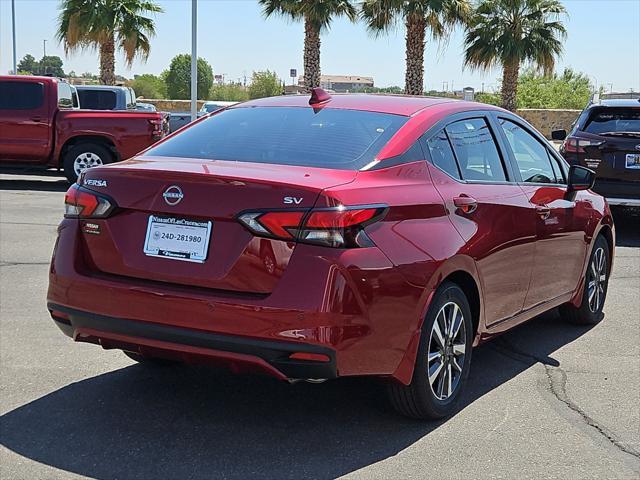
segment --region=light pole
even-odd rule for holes
[[[17,76],[17,68],[16,45],[16,38],[15,15],[15,0],[12,0],[11,4],[12,10],[12,33],[13,55],[13,74]]]
[[[191,121],[195,121],[197,116],[197,0],[192,0],[192,41],[191,64]]]

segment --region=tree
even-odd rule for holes
[[[52,75],[58,77],[64,77],[66,76],[63,69],[63,62],[61,58],[57,56],[45,56],[38,63],[38,73],[45,75]]]
[[[496,65],[501,65],[503,70],[501,101],[502,107],[512,111],[516,109],[519,69],[523,62],[530,62],[547,72],[553,70],[556,58],[563,50],[562,41],[566,36],[566,30],[559,17],[567,12],[559,0],[482,0],[470,21],[465,38],[465,65],[479,69],[486,70]]]
[[[131,87],[133,88],[137,95],[149,99],[159,99],[167,97],[167,88],[165,82],[158,76],[151,74],[143,74],[141,75],[136,75],[133,81],[130,82]]]
[[[35,58],[31,55],[27,53],[18,64],[17,67],[18,72],[22,72],[32,74],[37,73],[38,69],[38,63]]]
[[[282,84],[275,73],[268,70],[265,71],[253,72],[252,79],[249,89],[249,98],[253,99],[274,96],[281,95],[283,89]]]
[[[320,34],[328,30],[334,17],[345,16],[355,22],[358,12],[350,0],[258,0],[263,7],[263,12],[266,18],[276,14],[288,17],[295,21],[303,19],[305,32],[303,60],[304,72],[304,84],[308,89],[320,86],[320,49],[321,45]]]
[[[375,35],[379,35],[396,27],[400,21],[404,23],[406,30],[406,46],[405,93],[412,95],[422,95],[424,88],[424,54],[426,33],[428,28],[433,40],[447,38],[452,28],[458,24],[464,24],[469,17],[472,9],[469,0],[366,0],[362,2],[361,15],[364,19],[369,30]]]
[[[172,59],[168,72],[164,76],[167,87],[167,93],[170,99],[189,99],[191,96],[190,92],[191,88],[191,55],[187,54],[179,54]],[[204,100],[208,98],[208,95],[213,83],[213,71],[209,63],[202,58],[198,58],[197,63],[197,98]]]
[[[229,84],[214,84],[211,89],[209,97],[211,100],[228,101],[245,101],[249,99],[249,94],[246,88],[241,83],[231,83]]]
[[[130,67],[137,56],[146,61],[150,52],[150,37],[156,34],[154,21],[145,14],[162,12],[162,8],[150,0],[62,0],[58,22],[57,38],[64,46],[66,54],[81,49],[90,48],[99,49],[100,67],[100,80],[102,84],[111,85],[115,84],[115,52],[116,46],[124,51],[126,64]]]

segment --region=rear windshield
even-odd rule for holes
[[[338,169],[357,170],[371,162],[382,147],[407,120],[404,116],[361,111],[324,108],[320,109],[293,107],[243,107],[223,111],[196,124],[148,151],[145,155],[156,156],[183,157],[317,167]]]
[[[640,108],[609,108],[605,109],[596,109],[591,114],[585,126],[584,131],[590,133],[596,134],[628,132],[640,133]]]
[[[112,110],[116,108],[116,93],[109,90],[87,90],[79,89],[78,92],[81,108],[85,109],[104,110]]]

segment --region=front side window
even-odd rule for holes
[[[0,81],[0,110],[32,110],[40,108],[43,104],[44,100],[44,85],[41,83],[13,81]]]
[[[502,182],[506,181],[506,176],[503,164],[492,134],[486,121],[481,118],[474,118],[454,122],[446,127],[446,132],[450,140],[464,180],[479,181]]]
[[[308,107],[241,107],[225,110],[189,127],[179,134],[161,143],[148,151],[145,155],[195,158],[219,160],[305,166],[349,170],[358,170],[373,161],[379,151],[407,120],[405,116],[353,110],[325,108],[315,109]]]
[[[432,163],[454,178],[460,180],[461,177],[451,145],[445,131],[441,130],[437,134],[427,141],[425,142],[429,151]]]
[[[550,160],[547,148],[528,132],[517,124],[505,119],[499,120],[515,158],[523,182],[532,183],[559,183]]]

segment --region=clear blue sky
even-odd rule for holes
[[[270,69],[286,80],[290,68],[302,69],[303,25],[280,18],[263,19],[257,0],[199,0],[199,54],[210,62],[216,74],[226,74],[226,78],[235,80],[255,70]],[[569,66],[588,75],[608,90],[611,83],[616,91],[640,90],[640,0],[564,0],[569,16],[566,22],[568,33],[564,54],[559,63],[559,69]],[[322,37],[321,71],[326,74],[361,75],[374,77],[376,86],[404,85],[404,29],[375,40],[361,24],[354,25],[343,19],[335,21],[330,31]],[[86,52],[67,57],[54,37],[58,0],[16,0],[17,20],[17,60],[29,53],[40,59],[43,51],[43,40],[47,39],[47,54],[62,56],[66,71],[98,73],[98,64],[96,52]],[[131,78],[134,73],[159,73],[166,68],[174,54],[190,52],[190,0],[159,1],[166,12],[157,16],[157,36],[153,39],[151,56],[146,64],[137,61],[131,70],[126,68],[120,56],[117,61],[117,73]],[[426,87],[441,89],[444,81],[457,88],[468,85],[480,88],[483,81],[487,90],[495,85],[501,73],[496,70],[485,74],[462,69],[462,32],[456,30],[444,45],[428,42],[425,58]],[[12,69],[11,24],[11,0],[0,0],[0,72],[5,73]]]

